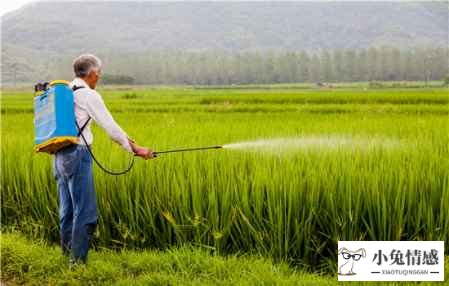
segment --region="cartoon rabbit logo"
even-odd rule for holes
[[[361,248],[355,251],[351,251],[346,248],[343,247],[338,250],[338,255],[342,255],[343,259],[344,262],[340,265],[339,266],[338,271],[338,275],[357,275],[354,271],[354,264],[355,262],[360,260],[362,257],[366,257],[366,252],[364,248]]]

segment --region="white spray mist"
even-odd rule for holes
[[[235,149],[247,151],[281,152],[289,152],[305,150],[315,150],[354,149],[359,149],[363,150],[377,148],[390,149],[399,146],[399,141],[387,138],[369,138],[345,136],[338,136],[330,135],[328,136],[311,136],[288,138],[260,139],[260,140],[240,142],[224,145],[223,148],[230,149]]]

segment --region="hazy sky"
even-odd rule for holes
[[[2,16],[6,13],[17,9],[30,2],[34,2],[31,0],[1,0],[0,3],[0,16]]]
[[[28,3],[37,1],[35,0],[0,0],[0,16],[2,16],[6,13],[17,9]],[[366,1],[373,2],[377,1],[381,2],[378,0],[344,0],[342,1],[361,2]],[[401,0],[390,0],[391,1],[386,0],[389,2],[400,2]],[[326,2],[326,0],[320,0],[320,2]],[[409,0],[403,0],[401,1],[411,1]],[[122,1],[125,2],[126,0]],[[61,2],[63,1],[58,1]]]

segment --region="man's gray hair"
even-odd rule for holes
[[[96,56],[92,54],[83,54],[76,58],[73,62],[73,66],[74,72],[76,77],[80,77],[82,78],[88,76],[91,71],[100,71],[102,64],[101,60]]]

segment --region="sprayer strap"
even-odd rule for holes
[[[87,125],[88,123],[91,119],[91,118],[90,116],[86,122],[85,122],[81,128],[79,128],[79,126],[76,121],[75,119],[75,122],[77,126],[79,131],[77,136],[79,137]]]
[[[78,86],[74,85],[72,88],[73,93],[74,92],[79,89],[86,88],[83,86]]]
[[[87,121],[85,122],[81,128],[79,128],[79,126],[76,121],[75,119],[75,122],[77,127],[79,131],[77,137],[79,137],[87,125],[91,118],[89,117]],[[80,89],[86,88],[83,86],[78,86],[74,85],[72,88],[73,93],[74,92]]]

